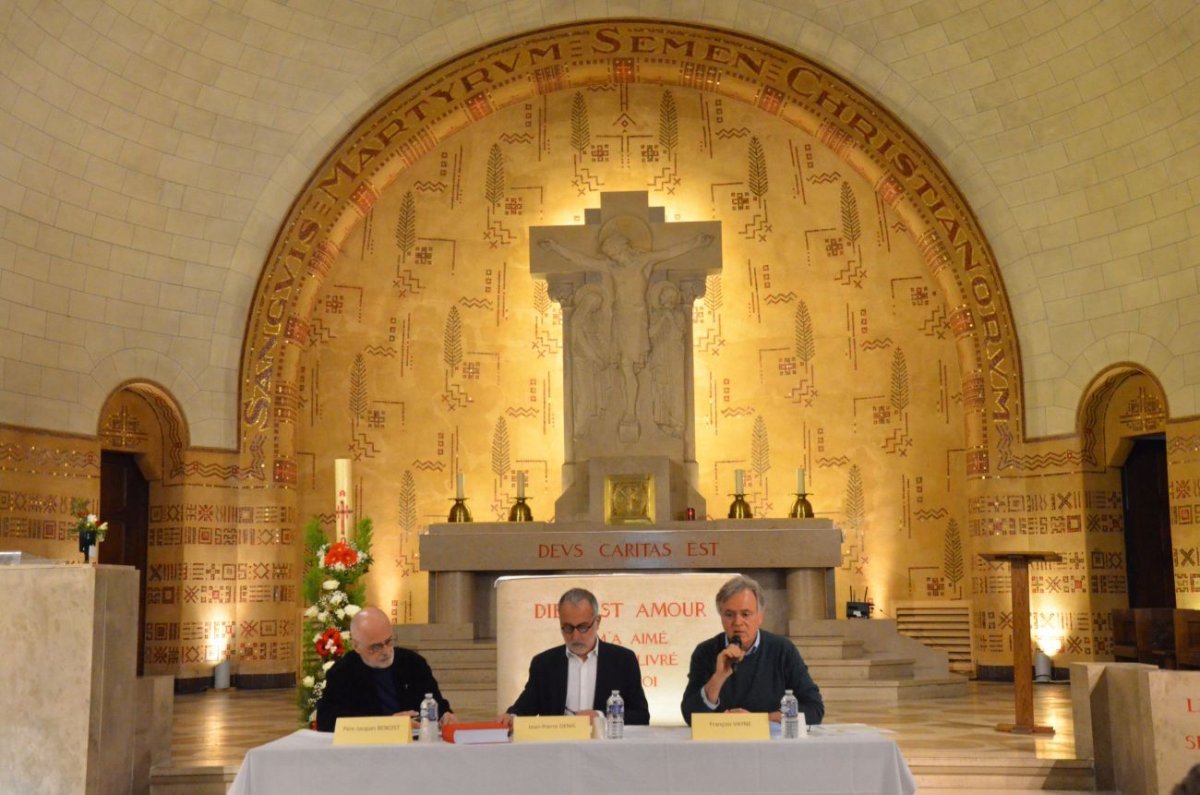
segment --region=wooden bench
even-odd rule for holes
[[[1113,655],[1116,662],[1137,662],[1137,638],[1135,626],[1134,611],[1130,609],[1116,609],[1112,610]]]
[[[1176,654],[1175,631],[1175,608],[1137,608],[1113,611],[1113,656],[1117,662],[1137,662],[1171,668],[1175,667]]]
[[[1175,658],[1179,668],[1200,669],[1200,610],[1192,609],[1180,609],[1175,611],[1174,620]]]

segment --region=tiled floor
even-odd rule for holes
[[[909,763],[952,758],[989,756],[993,759],[1075,759],[1069,688],[1063,684],[1035,686],[1035,723],[1055,727],[1055,735],[1022,736],[996,732],[994,725],[1014,720],[1013,687],[1008,684],[971,682],[966,698],[933,700],[896,706],[833,704],[827,710],[826,723],[865,723],[894,731],[898,743]],[[227,690],[175,697],[173,767],[239,765],[247,750],[298,729],[294,691],[245,691]],[[469,720],[491,717],[466,715]]]

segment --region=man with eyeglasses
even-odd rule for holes
[[[798,700],[807,725],[817,725],[822,721],[824,713],[823,699],[794,643],[786,637],[762,630],[765,602],[761,586],[753,578],[737,575],[723,584],[715,600],[723,631],[714,637],[699,644],[692,654],[687,682],[681,704],[683,718],[690,726],[693,712],[767,712],[772,722],[780,722],[780,702],[786,688],[791,689]]]
[[[629,649],[599,640],[598,631],[601,620],[598,601],[591,592],[581,588],[573,588],[564,593],[558,602],[558,613],[564,644],[537,654],[531,661],[527,683],[514,704],[496,720],[510,725],[514,716],[578,714],[590,716],[604,712],[606,702],[613,690],[619,690],[625,702],[626,725],[648,725],[649,711],[636,655]]]
[[[394,646],[391,622],[382,610],[370,606],[355,614],[351,621],[350,632],[354,647],[327,672],[325,689],[317,708],[317,730],[327,732],[333,731],[338,718],[398,715],[418,716],[418,710],[425,693],[431,693],[438,702],[440,719],[443,724],[456,721],[449,702],[443,697],[426,659],[414,651]]]

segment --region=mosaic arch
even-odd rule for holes
[[[265,452],[274,484],[297,484],[294,431],[299,356],[310,338],[313,308],[350,232],[362,223],[391,181],[458,133],[505,108],[550,94],[601,86],[653,85],[694,89],[774,115],[815,138],[872,185],[879,200],[896,213],[919,250],[949,310],[948,324],[956,337],[966,429],[966,474],[973,479],[1004,469],[1006,454],[997,455],[996,444],[1023,440],[1017,340],[1000,274],[991,249],[964,199],[933,155],[895,118],[863,92],[823,66],[787,50],[745,35],[706,27],[643,20],[607,21],[549,28],[498,42],[459,56],[396,91],[359,123],[316,171],[290,211],[265,264],[248,319],[240,385],[240,450]]]

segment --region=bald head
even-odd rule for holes
[[[356,650],[366,665],[375,668],[386,668],[391,665],[394,653],[392,642],[392,625],[386,613],[376,607],[367,607],[355,614],[351,620],[350,633]]]

